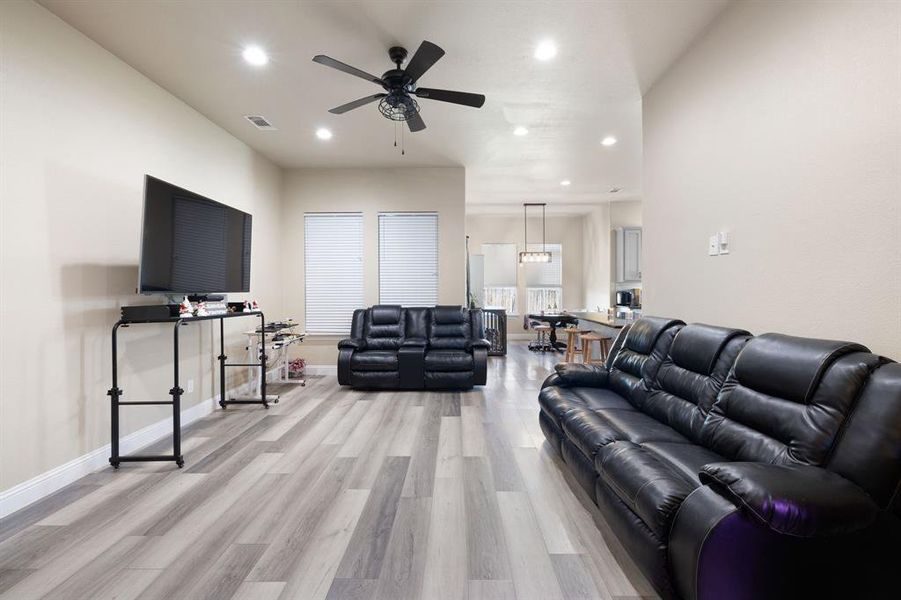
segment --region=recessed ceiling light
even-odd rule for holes
[[[557,53],[557,46],[550,40],[541,42],[536,48],[534,55],[536,59],[543,61],[551,60]]]
[[[243,50],[242,55],[246,62],[255,66],[264,66],[269,62],[269,58],[265,51],[258,46],[252,45],[253,46],[248,46]]]
[[[571,185],[571,181],[569,180],[562,180],[560,183],[561,186],[567,186]]]
[[[616,144],[617,143],[617,139],[615,137],[611,136],[606,136],[601,142],[601,144],[608,147]]]
[[[517,136],[524,136],[528,134],[528,129],[522,126],[518,126],[513,130],[513,134]]]
[[[330,140],[333,136],[332,132],[326,128],[320,128],[316,130],[316,136],[321,140]]]

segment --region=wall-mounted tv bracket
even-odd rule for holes
[[[266,394],[266,345],[264,337],[258,363],[228,363],[224,343],[224,319],[253,316],[260,318],[260,326],[264,331],[266,326],[264,314],[259,311],[184,318],[176,317],[140,320],[119,319],[112,328],[112,386],[107,393],[111,400],[111,455],[109,459],[112,466],[118,469],[121,462],[174,461],[180,469],[184,464],[184,458],[181,452],[181,396],[185,393],[179,384],[179,329],[194,322],[219,319],[220,323],[220,354],[218,358],[220,365],[220,395],[219,404],[223,409],[230,404],[261,404],[267,409],[269,405]],[[122,401],[123,390],[118,387],[118,368],[117,339],[119,329],[146,323],[173,323],[173,386],[168,392],[172,400],[160,401]],[[123,406],[138,406],[141,405],[171,405],[173,418],[173,453],[165,455],[139,455],[121,456],[119,452],[119,409]],[[260,398],[226,399],[225,367],[259,367],[261,371]]]

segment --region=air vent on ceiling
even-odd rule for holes
[[[621,187],[613,186],[607,192],[612,194],[620,192],[622,189]]]
[[[245,115],[245,118],[256,127],[262,130],[277,130],[265,117],[258,115]]]

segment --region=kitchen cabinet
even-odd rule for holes
[[[634,282],[641,281],[641,262],[642,228],[619,228],[615,230],[614,274],[616,283]]]

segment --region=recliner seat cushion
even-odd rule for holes
[[[614,392],[601,388],[569,388],[550,386],[541,390],[539,394],[539,406],[554,422],[558,427],[562,427],[561,419],[569,412],[578,409],[600,409],[604,408],[626,410],[636,410],[628,401]]]
[[[589,460],[593,459],[599,448],[617,441],[628,441],[639,444],[651,441],[682,443],[690,442],[673,429],[649,416],[634,410],[605,410],[593,411],[581,409],[568,412],[561,420],[563,432],[585,455]]]
[[[351,358],[351,371],[398,371],[398,357],[397,352],[386,350],[368,350],[360,352],[354,352]]]
[[[444,372],[467,371],[472,371],[473,367],[473,355],[467,351],[449,350],[431,350],[426,353],[424,361],[426,371],[440,371]]]
[[[595,463],[599,469],[602,480],[648,527],[658,537],[665,540],[668,536],[669,528],[682,502],[700,484],[685,477],[679,470],[660,458],[652,451],[630,442],[617,441],[605,448],[602,460],[599,456]]]

